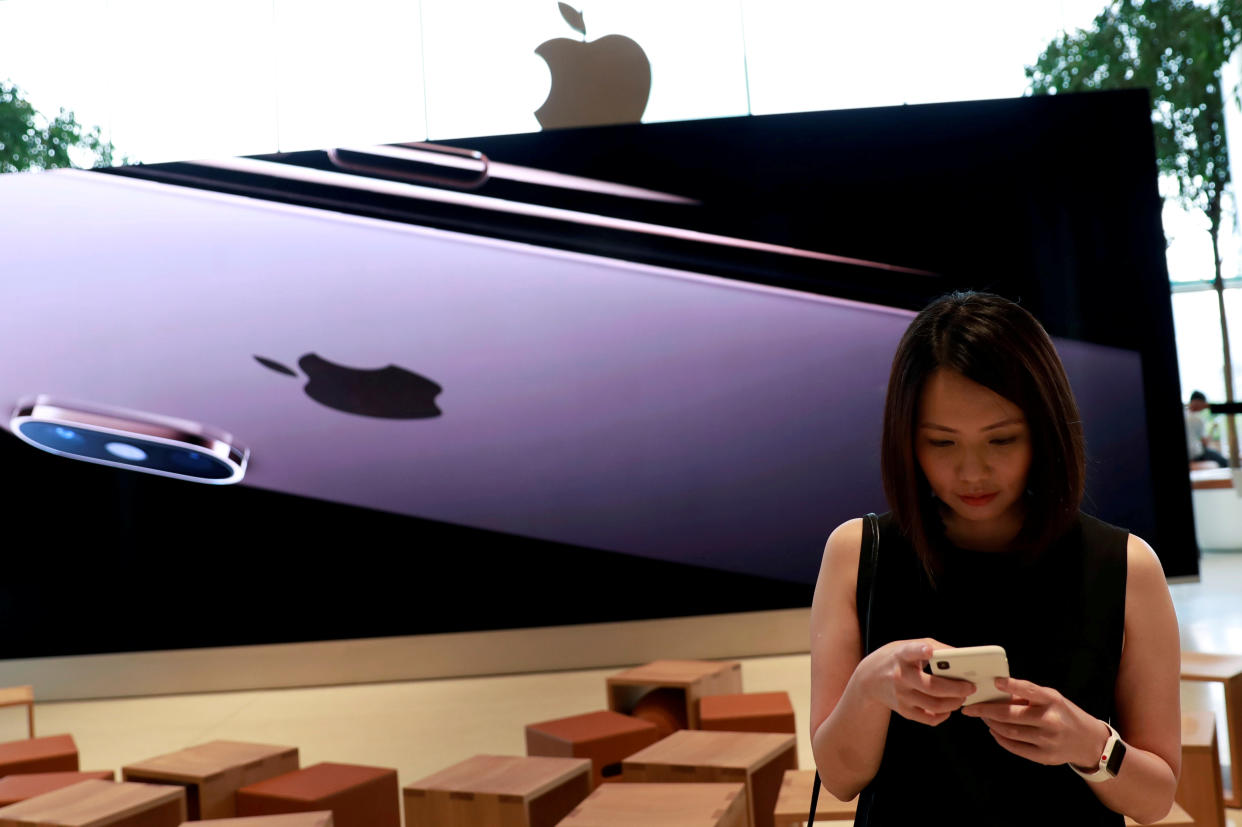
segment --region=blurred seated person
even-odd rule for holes
[[[1216,463],[1218,467],[1228,467],[1228,461],[1223,455],[1209,447],[1206,435],[1206,419],[1203,413],[1209,407],[1204,394],[1196,390],[1191,395],[1185,414],[1186,432],[1190,462],[1194,463],[1208,461]]]

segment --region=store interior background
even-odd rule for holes
[[[317,0],[0,0],[0,79],[16,83],[40,112],[73,111],[81,124],[96,125],[126,161],[142,162],[532,131],[549,86],[548,70],[533,49],[548,39],[576,36],[553,1],[360,0],[348,5]],[[175,653],[141,653],[0,663],[0,684],[45,684],[35,716],[39,734],[74,733],[85,769],[109,768],[214,738],[297,744],[304,765],[323,760],[396,767],[403,785],[476,753],[523,754],[523,724],[604,707],[604,677],[625,666],[662,657],[740,658],[746,691],[789,691],[802,728],[810,702],[805,612],[793,611],[506,633]],[[1022,96],[1028,89],[1023,70],[1059,32],[1088,25],[1101,0],[852,4],[781,0],[609,2],[581,5],[589,41],[615,32],[641,42],[651,62],[653,83],[644,122]],[[1195,388],[1223,399],[1219,333],[1206,219],[1167,201],[1164,215],[1183,402]],[[1195,497],[1197,523],[1225,527],[1206,544],[1198,583],[1173,583],[1185,648],[1242,654],[1242,524],[1229,544],[1230,515],[1242,513],[1238,499]],[[1223,248],[1227,310],[1237,355],[1242,356],[1242,289],[1236,209],[1228,199]],[[0,741],[24,737],[24,714],[0,709]],[[1189,688],[1183,704],[1216,708],[1223,729],[1219,697]],[[1242,113],[1233,101],[1226,122],[1230,137],[1242,135]],[[1224,70],[1228,89],[1241,77],[1237,56]],[[801,766],[811,767],[807,739],[799,738]],[[1231,141],[1231,158],[1242,158],[1242,137]]]

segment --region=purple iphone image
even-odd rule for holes
[[[98,173],[63,171],[0,177],[0,216],[8,239],[0,296],[0,397],[11,409],[3,424],[49,453],[173,476],[186,482],[233,483],[507,533],[790,580],[806,579],[804,557],[826,537],[823,503],[864,514],[882,500],[878,470],[879,426],[890,360],[912,311],[738,281],[702,273],[292,204]],[[1060,342],[1077,388],[1140,380],[1137,355],[1100,346]],[[1085,393],[1084,415],[1107,416],[1108,397]]]

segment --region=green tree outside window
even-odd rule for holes
[[[111,143],[102,139],[99,127],[86,128],[78,123],[73,113],[62,108],[55,117],[49,118],[39,113],[25,98],[21,90],[11,82],[0,80],[0,173],[75,166],[71,151],[80,156],[87,153],[94,161],[84,165],[109,166],[113,164],[114,149]]]

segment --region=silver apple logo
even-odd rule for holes
[[[643,49],[631,38],[611,34],[588,43],[584,18],[581,12],[562,2],[558,4],[562,15],[572,28],[581,34],[582,39],[556,38],[543,43],[534,50],[548,65],[552,81],[548,97],[534,114],[543,129],[638,122],[642,119],[649,98],[651,83],[650,63]]]

